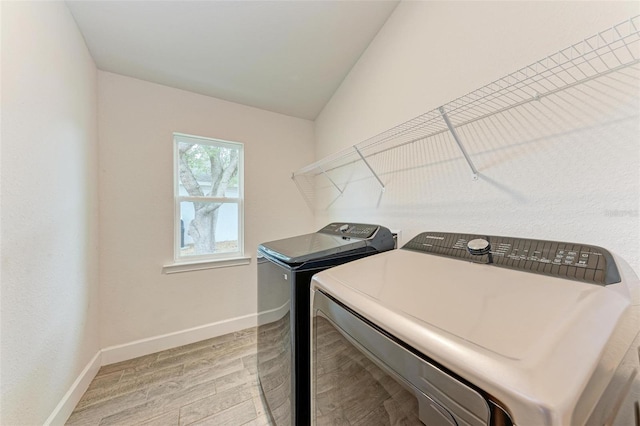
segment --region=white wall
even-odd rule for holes
[[[332,219],[378,222],[403,231],[402,242],[425,230],[459,231],[575,241],[600,245],[622,254],[636,270],[640,271],[640,226],[638,218],[640,203],[639,85],[637,71],[628,70],[542,100],[459,130],[481,176],[475,183],[462,156],[449,138],[437,138],[383,155],[374,160],[387,189],[381,194],[374,180],[356,167],[344,195],[331,202],[337,193],[325,197],[318,209],[317,226]],[[638,2],[402,2],[316,120],[316,159],[361,141],[467,93],[640,12]]]
[[[72,17],[63,2],[2,2],[2,188],[2,224],[1,377],[2,391],[0,425],[44,424],[80,373],[99,350],[98,280],[97,113],[97,70]]]
[[[103,348],[257,313],[255,248],[261,242],[312,231],[313,217],[290,178],[291,172],[313,159],[313,122],[307,121],[105,72],[99,72],[100,204],[101,253],[100,257],[101,297],[101,332]],[[162,267],[173,260],[173,229],[172,132],[178,132],[245,143],[245,251],[253,258],[250,265],[166,275],[161,273]]]

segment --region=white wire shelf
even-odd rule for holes
[[[640,14],[592,36],[467,94],[359,143],[297,170],[291,175],[305,199],[312,204],[316,176],[324,175],[336,190],[342,193],[343,189],[331,180],[329,173],[338,168],[361,162],[368,168],[384,190],[384,184],[369,163],[371,157],[402,146],[428,139],[439,134],[449,132],[459,147],[475,178],[478,172],[454,129],[559,92],[597,78],[640,63]]]

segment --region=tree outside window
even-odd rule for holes
[[[176,260],[186,260],[190,258],[224,258],[242,254],[242,204],[243,148],[242,144],[179,134],[174,134],[176,170]]]

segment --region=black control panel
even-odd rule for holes
[[[360,224],[332,223],[319,230],[318,232],[328,234],[344,237],[366,239],[372,237],[378,229],[379,225]]]
[[[582,244],[497,236],[434,232],[425,232],[416,236],[401,248],[496,266],[602,285],[618,283],[621,279],[611,253],[600,247]]]

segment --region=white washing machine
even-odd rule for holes
[[[415,237],[401,249],[380,254],[320,272],[312,279],[312,423],[321,424],[527,425],[573,425],[592,424],[639,425],[640,282],[626,262],[602,248],[590,245],[495,236],[426,232]]]

